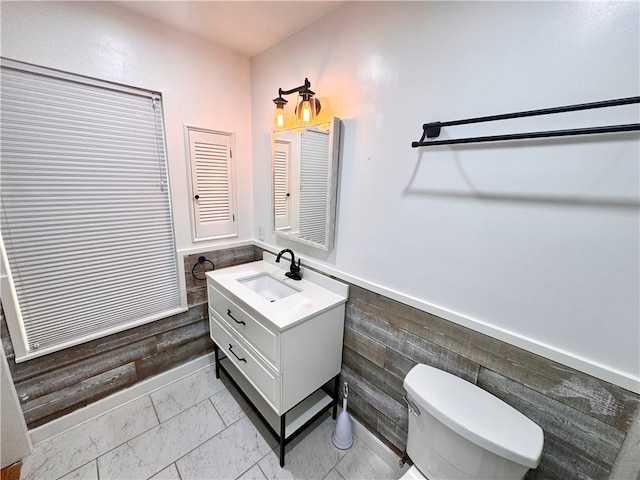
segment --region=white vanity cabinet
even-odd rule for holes
[[[348,286],[314,272],[304,272],[304,280],[296,281],[284,276],[288,261],[281,265],[275,263],[269,254],[265,254],[266,260],[237,266],[207,273],[209,312],[211,337],[215,343],[216,375],[222,370],[246,397],[280,443],[280,463],[284,466],[284,446],[297,433],[329,408],[336,411],[338,379],[341,367],[345,306],[348,294]],[[248,288],[243,280],[261,275],[291,288],[286,297],[274,299]],[[334,379],[333,390],[326,392],[320,388]]]

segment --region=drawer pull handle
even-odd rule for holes
[[[246,362],[248,361],[244,358],[238,357],[238,355],[232,350],[232,346],[233,345],[229,344],[229,350],[235,357],[237,359],[242,362],[248,363]]]
[[[246,326],[246,323],[244,321],[240,321],[234,318],[229,308],[227,311],[227,315],[233,319],[236,323],[241,324]]]

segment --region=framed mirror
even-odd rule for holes
[[[338,118],[333,118],[329,121],[299,128],[274,131],[272,135],[272,164],[273,180],[272,184],[273,216],[273,225],[276,236],[305,244],[326,251],[333,249],[338,178],[341,122]]]

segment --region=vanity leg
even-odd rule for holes
[[[334,380],[333,404],[332,415],[333,420],[336,420],[337,416],[337,408],[339,399],[338,395],[339,385],[339,375],[337,375]]]
[[[279,446],[280,468],[284,467],[285,453],[285,431],[286,423],[285,418],[286,414],[283,414],[280,418],[280,437]]]
[[[220,379],[219,364],[219,350],[217,344],[214,343],[214,351],[215,371],[215,375],[216,379]]]

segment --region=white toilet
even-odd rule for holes
[[[484,479],[489,480],[522,479],[530,468],[536,468],[540,461],[543,444],[543,431],[537,424],[501,400],[469,382],[443,371],[426,365],[418,364],[409,371],[404,381],[409,411],[407,453],[414,464],[400,480],[451,480]]]

